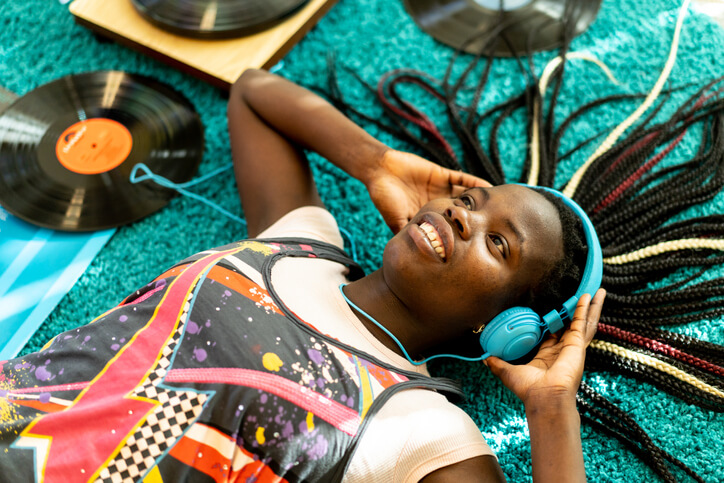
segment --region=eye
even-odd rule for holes
[[[472,210],[474,206],[474,198],[471,196],[467,194],[463,194],[460,198],[461,201],[468,210]]]
[[[505,249],[505,243],[502,237],[499,236],[494,234],[490,234],[489,237],[496,248],[500,251],[501,255],[506,256]]]

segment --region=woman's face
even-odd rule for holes
[[[562,229],[557,209],[541,195],[530,189],[519,185],[503,185],[495,187],[470,189],[457,198],[445,198],[434,200],[423,206],[413,219],[387,244],[383,256],[383,274],[387,284],[395,294],[424,324],[453,336],[486,323],[503,310],[515,305],[536,285],[563,255]]]

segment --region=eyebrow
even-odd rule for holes
[[[515,225],[508,219],[506,219],[505,222],[508,227],[514,234],[518,240],[520,254],[524,253],[523,252],[524,244],[526,240],[517,229]]]
[[[510,219],[507,218],[503,221],[508,228],[515,236],[518,239],[519,251],[522,256],[524,246],[526,239],[520,232]],[[488,192],[485,188],[480,187],[476,188],[482,196],[485,203],[491,198]]]

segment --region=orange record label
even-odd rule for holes
[[[133,142],[130,132],[126,127],[114,120],[103,118],[95,118],[78,122],[67,128],[59,138],[56,144],[56,154],[59,161],[65,168],[79,174],[97,174],[109,171],[123,163],[130,153]]]

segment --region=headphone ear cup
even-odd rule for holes
[[[536,347],[542,336],[543,327],[540,317],[532,309],[525,307],[515,307],[506,310],[492,319],[490,323],[485,327],[480,336],[480,345],[485,352],[509,362],[523,357]]]

